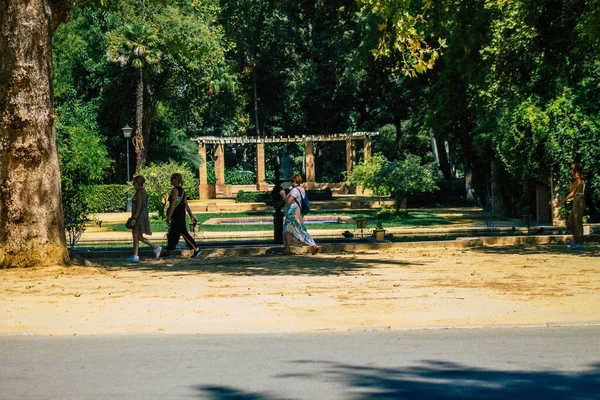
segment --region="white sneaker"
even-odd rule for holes
[[[139,262],[139,256],[135,256],[133,255],[129,257],[125,260],[128,262],[131,262],[135,263]]]
[[[161,246],[157,246],[154,251],[156,258],[156,259],[160,258],[160,253],[161,255],[162,248]]]

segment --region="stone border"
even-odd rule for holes
[[[248,217],[232,218],[225,217],[221,218],[211,218],[202,223],[201,225],[220,225],[223,221],[231,222],[229,221],[242,223],[245,222],[250,222],[259,220],[260,222],[255,224],[273,224],[273,217]],[[353,221],[352,217],[344,216],[320,216],[310,217],[310,216],[305,218],[306,220],[315,219],[323,219],[328,221],[323,221],[326,223],[330,221],[330,223],[347,223]],[[305,222],[308,223],[313,223],[311,222]]]

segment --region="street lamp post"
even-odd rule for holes
[[[127,177],[126,181],[129,182],[131,177],[130,176],[130,171],[129,148],[129,139],[131,138],[131,134],[133,129],[126,124],[122,129],[124,136],[126,139],[126,143],[127,147],[126,148],[127,162],[126,169],[127,173]],[[127,196],[127,200],[126,211],[130,213],[132,209],[130,193],[128,191]]]

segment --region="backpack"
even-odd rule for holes
[[[307,197],[303,196],[301,191],[299,191],[299,192],[301,196],[301,200],[300,204],[296,198],[294,198],[294,199],[300,208],[301,210],[301,214],[304,215],[308,214],[310,211],[310,204]]]

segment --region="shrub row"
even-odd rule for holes
[[[91,185],[83,187],[83,197],[90,213],[124,212],[126,211],[127,196],[126,193],[132,186],[121,184],[109,184],[107,185]]]
[[[244,203],[263,202],[266,200],[270,199],[270,192],[245,192],[241,190],[236,194],[236,203]]]
[[[126,194],[128,190],[132,192],[131,186],[120,184],[112,184],[108,185],[91,185],[83,188],[83,196],[91,213],[124,212],[126,209]],[[240,203],[263,202],[270,199],[271,192],[249,192],[239,191],[236,196],[236,202]],[[308,190],[307,194],[310,201],[320,201],[332,199],[332,190],[328,188],[323,190]]]
[[[239,203],[262,202],[266,200],[270,199],[271,192],[249,192],[239,191],[236,196],[236,202]],[[332,200],[332,193],[331,189],[327,188],[323,190],[311,190],[307,191],[307,194],[309,201],[317,201]]]

